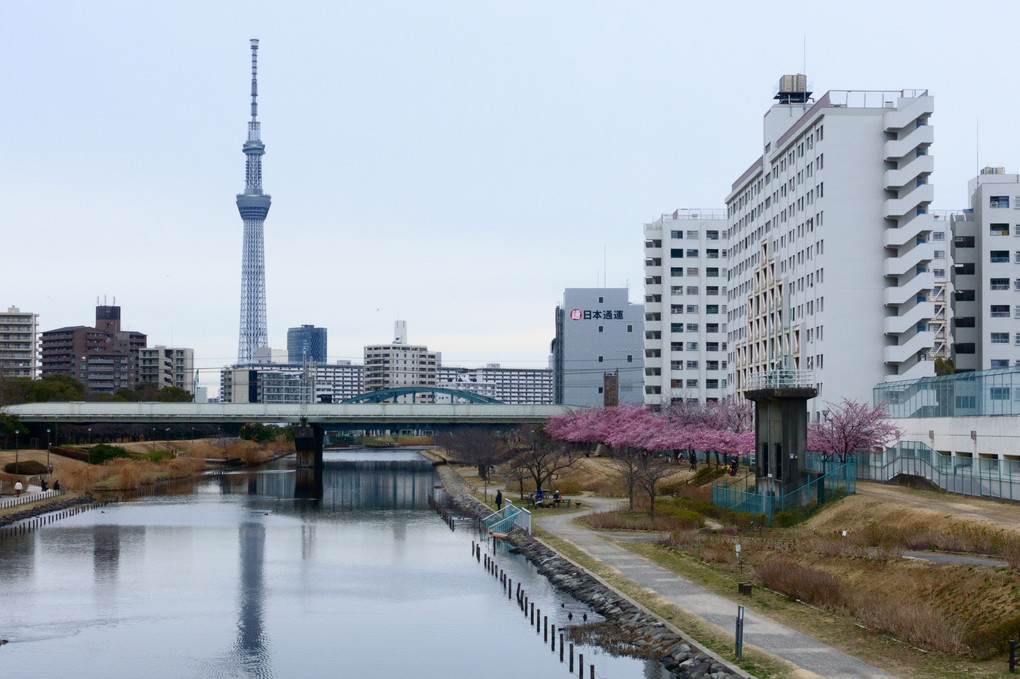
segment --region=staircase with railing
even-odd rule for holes
[[[515,531],[522,531],[530,536],[531,530],[531,513],[524,508],[515,506],[512,501],[508,499],[500,510],[491,514],[483,520],[486,527],[491,533],[509,534]]]
[[[885,482],[902,475],[923,477],[942,489],[952,493],[1020,502],[1020,460],[1011,459],[971,457],[944,455],[922,442],[916,441],[901,441],[884,452],[858,456],[856,462],[858,479]]]

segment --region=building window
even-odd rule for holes
[[[989,200],[989,207],[994,208],[1009,208],[1009,196],[991,196]]]
[[[598,325],[598,332],[601,333],[604,331],[604,327],[600,325],[599,327]],[[654,319],[657,320],[659,319]]]
[[[633,355],[628,355],[627,357],[627,361],[628,363],[632,363],[633,361]]]
[[[687,361],[686,362],[686,368],[696,370],[699,366],[699,362],[696,360],[689,360]]]
[[[689,388],[697,388],[698,386],[698,380],[696,379],[690,379],[686,380],[686,387]]]
[[[1009,305],[991,305],[990,310],[990,317],[1009,317]]]
[[[627,324],[627,332],[629,333],[633,331],[633,326],[629,324],[628,326]]]
[[[991,387],[989,390],[989,396],[990,400],[1010,400],[1010,387]]]
[[[990,290],[1009,290],[1009,278],[990,278]]]
[[[598,355],[598,362],[601,363],[604,361],[604,357],[600,355],[599,357]]]
[[[1010,260],[1008,251],[1002,250],[992,250],[990,253],[990,263],[1008,263]]]
[[[944,259],[945,257],[945,250],[935,250],[934,253],[934,259]]]
[[[1009,223],[990,223],[990,235],[995,236],[1009,236]]]
[[[1009,340],[1009,332],[991,332],[991,343],[996,344],[1008,344]]]

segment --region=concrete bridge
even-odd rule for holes
[[[300,424],[295,440],[299,466],[321,469],[323,436],[326,430],[383,429],[429,429],[471,426],[502,427],[543,424],[549,417],[567,412],[570,407],[559,405],[522,405],[475,403],[436,404],[426,403],[259,404],[199,403],[158,403],[65,402],[24,404],[3,408],[4,413],[17,417],[26,424],[48,425],[106,423],[163,424],[218,424],[269,423]]]
[[[129,423],[151,424],[164,423],[179,423],[240,424],[249,422],[272,423],[299,423],[303,421],[328,429],[421,428],[466,425],[494,426],[543,423],[549,417],[567,412],[570,408],[560,405],[521,405],[466,403],[448,404],[361,403],[317,404],[155,403],[65,402],[61,403],[34,403],[5,407],[4,413],[18,417],[22,422],[46,424]]]

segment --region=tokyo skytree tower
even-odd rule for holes
[[[265,151],[265,147],[260,138],[260,124],[257,120],[257,63],[258,39],[251,39],[252,65],[251,96],[251,119],[248,124],[247,140],[242,147],[246,158],[245,192],[236,196],[237,206],[244,225],[242,264],[238,356],[237,364],[252,363],[255,349],[268,346],[263,226],[271,203],[271,197],[262,191],[262,179],[261,158]]]

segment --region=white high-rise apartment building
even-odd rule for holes
[[[18,307],[10,306],[6,312],[0,312],[0,377],[20,377],[35,378],[39,367],[38,336],[38,314],[20,311]]]
[[[497,364],[489,364],[482,368],[471,368],[438,366],[436,386],[466,391],[493,398],[508,404],[553,404],[554,382],[553,370],[549,368],[504,368]],[[451,402],[450,397],[437,396],[437,402]]]
[[[1005,174],[1002,167],[988,167],[969,182],[970,208],[953,217],[953,275],[954,337],[953,356],[955,369],[962,371],[984,370],[1009,367],[1020,363],[1020,236],[1020,174]]]
[[[952,239],[952,222],[962,211],[932,211],[933,222],[930,237],[933,247],[932,271],[934,284],[931,300],[934,306],[934,315],[929,325],[934,337],[934,345],[930,355],[930,359],[950,359],[952,355],[953,334],[952,329],[953,307],[951,301],[952,283],[951,278],[953,266]]]
[[[645,389],[644,402],[651,406],[663,406],[679,400],[714,401],[728,395],[727,368],[727,250],[725,213],[720,210],[683,209],[644,225],[645,248]]]
[[[934,375],[930,356],[936,343],[930,324],[935,315],[932,241],[933,219],[927,210],[935,195],[929,178],[935,166],[929,151],[934,139],[930,119],[935,103],[925,90],[881,91],[830,91],[813,101],[805,75],[783,76],[776,93],[777,103],[765,114],[762,153],[734,183],[727,198],[729,258],[728,307],[730,381],[737,392],[747,389],[751,375],[773,369],[813,371],[820,396],[813,403],[849,398],[868,402],[875,383]]]
[[[139,348],[138,353],[139,375],[139,383],[155,384],[157,388],[174,387],[193,393],[195,392],[194,375],[194,350],[190,348],[176,348],[161,346]]]
[[[390,344],[364,346],[364,387],[367,392],[390,388],[408,386],[436,386],[437,369],[441,359],[439,352],[430,352],[427,346],[415,346],[407,344],[407,330],[406,321],[395,321],[394,343]],[[423,395],[419,397],[410,396],[397,398],[397,402],[429,402],[432,397]]]

